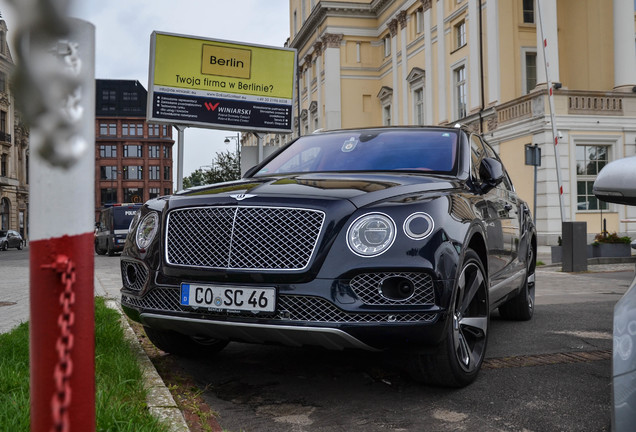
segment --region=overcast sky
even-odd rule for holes
[[[149,42],[151,33],[155,30],[201,37],[281,47],[289,36],[289,0],[106,0],[72,0],[72,16],[91,22],[96,28],[96,79],[127,79],[138,80],[148,89]],[[223,144],[225,137],[231,135],[235,136],[236,132],[194,128],[188,128],[185,132],[184,161],[184,177],[202,165],[210,165],[216,152],[236,149],[235,139],[229,145]],[[12,35],[11,29],[16,27],[13,11],[6,0],[0,0],[0,12],[7,23],[10,39]],[[177,146],[175,142],[173,158],[176,166],[177,156]],[[177,138],[176,130],[172,130],[176,142]]]

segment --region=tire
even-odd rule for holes
[[[484,268],[478,255],[473,250],[468,249],[465,255],[460,274],[456,282],[454,297],[449,307],[446,328],[446,336],[443,342],[430,353],[423,350],[416,353],[414,357],[414,367],[410,369],[414,379],[429,384],[457,388],[466,386],[475,380],[485,357],[488,335],[489,321],[488,280]]]
[[[20,242],[19,244],[18,242],[17,248],[18,250],[22,250],[23,246],[22,247],[22,242]]]
[[[184,357],[193,358],[205,357],[213,355],[221,351],[229,342],[224,340],[195,338],[172,331],[156,329],[144,326],[144,329],[150,341],[158,348],[168,353]]]
[[[115,255],[115,252],[110,242],[108,242],[107,247],[107,255],[111,257]]]
[[[99,248],[97,242],[95,242],[95,252],[99,255],[105,255],[106,251],[102,250],[104,249]]]
[[[9,243],[5,242],[2,244],[2,248],[0,248],[4,251],[7,251],[8,249],[8,244]]]
[[[533,317],[535,300],[535,279],[536,255],[531,245],[530,246],[527,253],[526,270],[526,274],[519,293],[514,297],[499,307],[499,312],[501,317],[508,320],[527,321]]]

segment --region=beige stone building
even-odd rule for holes
[[[636,153],[636,77],[635,0],[540,0],[538,7],[534,0],[354,0],[343,1],[290,0],[290,47],[298,49],[297,114],[293,135],[265,135],[265,154],[296,136],[317,130],[385,125],[444,125],[460,123],[482,133],[499,152],[521,196],[534,208],[534,168],[525,164],[525,145],[538,145],[542,151],[541,165],[537,171],[536,218],[541,244],[555,244],[561,232],[561,221],[586,221],[589,235],[600,232],[605,219],[608,230],[636,236],[636,209],[598,202],[590,190],[596,175],[606,162]],[[547,79],[553,84],[553,101],[563,193],[561,206]],[[255,136],[244,133],[243,146],[256,145]],[[546,39],[547,76],[541,40]]]
[[[16,109],[9,83],[9,78],[15,66],[7,42],[7,26],[5,21],[0,19],[0,229],[5,230],[10,229],[20,232],[24,238],[28,238],[28,206],[29,196],[28,179],[29,137],[28,129],[23,125]]]

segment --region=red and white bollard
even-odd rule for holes
[[[31,431],[41,432],[58,431],[95,431],[94,312],[94,124],[95,98],[94,61],[95,31],[93,24],[78,20],[70,20],[70,34],[53,45],[54,49],[44,53],[35,49],[30,55],[49,56],[50,71],[35,71],[34,83],[45,85],[39,91],[47,92],[38,103],[48,108],[43,117],[32,120],[30,172],[30,362]],[[55,61],[60,63],[60,70],[55,70]],[[32,68],[40,59],[33,59]]]

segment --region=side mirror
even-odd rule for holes
[[[600,200],[607,202],[630,205],[636,205],[636,156],[632,156],[612,161],[602,168],[595,181],[593,187],[593,194]]]
[[[485,193],[495,187],[503,181],[504,171],[502,163],[496,159],[487,157],[482,160],[479,170],[479,173],[482,181],[481,192]]]

